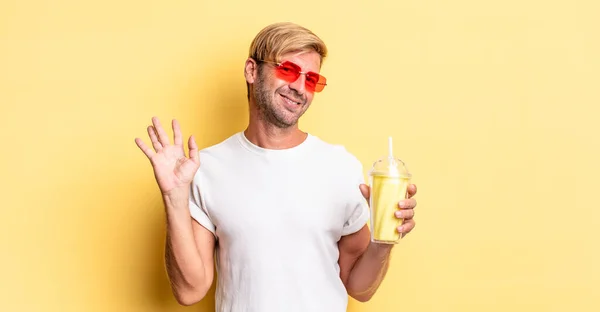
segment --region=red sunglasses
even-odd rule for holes
[[[276,73],[278,78],[291,83],[295,81],[303,74],[305,75],[305,87],[307,91],[314,92],[321,92],[326,85],[326,78],[318,73],[310,72],[302,72],[301,67],[294,63],[289,61],[287,61],[280,63],[268,61],[262,61],[262,62],[275,64]]]

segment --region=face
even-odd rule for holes
[[[268,63],[260,63],[261,69],[256,72],[252,94],[258,109],[263,118],[268,122],[280,128],[287,128],[297,124],[299,119],[309,107],[314,97],[314,93],[306,89],[305,82],[306,76],[302,75],[293,82],[288,82],[277,77],[275,70],[276,64]],[[290,53],[282,56],[280,62],[288,61],[292,62],[300,67],[302,72],[311,72],[319,73],[320,57],[318,53],[311,51],[309,52]]]

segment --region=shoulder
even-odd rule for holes
[[[240,146],[238,137],[239,133],[235,133],[220,142],[203,148],[198,151],[200,163],[199,171],[196,172],[194,180],[198,184],[202,178],[208,179],[212,177],[227,173],[228,164],[230,164],[236,160],[236,155],[239,155],[240,151]]]
[[[230,155],[234,154],[239,151],[240,146],[239,142],[239,138],[240,132],[231,135],[225,139],[220,142],[206,147],[199,150],[200,160],[207,159],[221,159],[226,158]]]
[[[347,149],[347,147],[341,144],[327,142],[315,135],[311,135],[315,147],[321,155],[323,155],[338,161],[344,161],[350,163],[356,164],[360,164],[360,160],[352,153]]]
[[[345,170],[358,170],[362,171],[363,166],[360,160],[353,153],[349,151],[347,147],[341,144],[327,142],[320,138],[314,135],[311,135],[311,139],[313,140],[316,151],[320,157],[326,162],[330,164],[335,167],[340,167]]]

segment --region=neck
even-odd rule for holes
[[[308,134],[300,130],[297,124],[286,128],[280,128],[267,121],[259,115],[260,113],[255,109],[251,109],[249,119],[249,124],[243,133],[250,142],[260,147],[268,149],[285,149],[294,147],[302,143],[307,138]]]

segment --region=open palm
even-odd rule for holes
[[[189,158],[185,155],[179,123],[175,120],[172,121],[172,125],[174,137],[174,141],[171,145],[169,139],[157,118],[153,116],[152,121],[153,125],[147,127],[148,133],[154,150],[146,145],[140,138],[135,139],[136,144],[149,159],[154,169],[154,174],[160,189],[163,194],[168,194],[175,190],[187,188],[193,179],[200,165],[197,145],[192,135],[188,140],[189,154]]]

